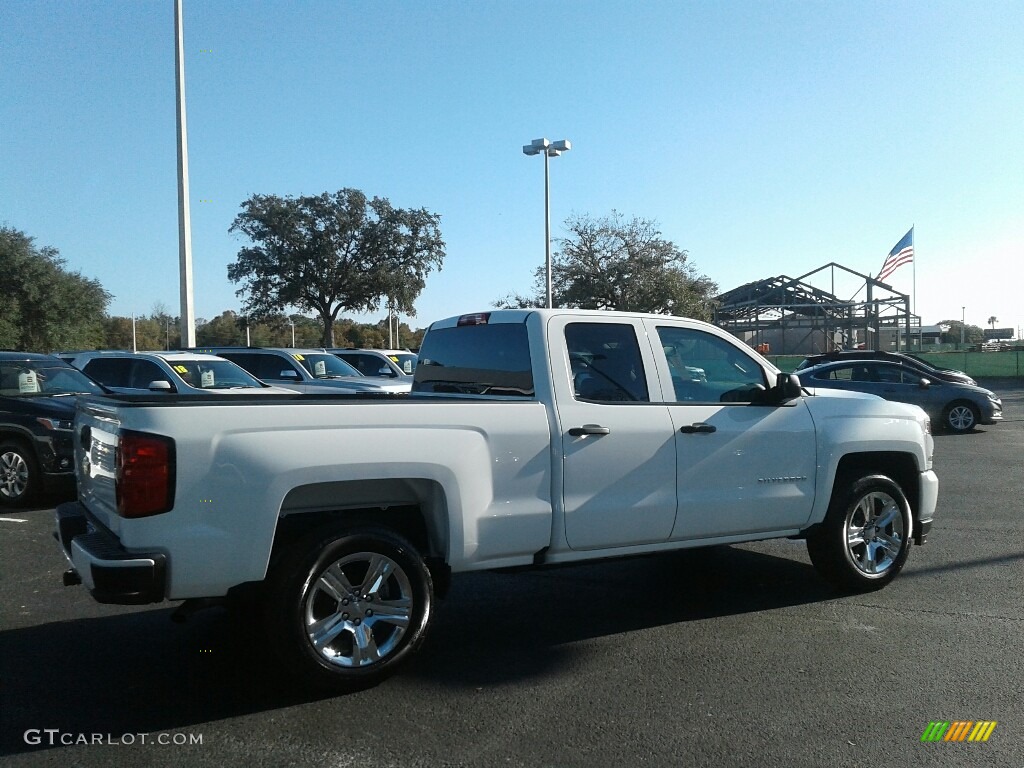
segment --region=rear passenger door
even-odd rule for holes
[[[675,446],[671,420],[665,404],[651,402],[650,391],[658,389],[655,375],[645,363],[641,348],[649,349],[641,320],[558,315],[550,319],[550,338],[564,338],[565,346],[550,344],[550,354],[568,354],[568,361],[552,361],[552,370],[570,370],[569,381],[555,381],[556,405],[561,433],[564,528],[569,547],[579,550],[635,545],[667,541],[672,531],[676,514],[675,481]]]

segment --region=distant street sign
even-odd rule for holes
[[[998,328],[994,329],[983,329],[984,340],[1003,339],[1010,339],[1014,338],[1015,332],[1015,328]]]

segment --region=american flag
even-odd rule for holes
[[[886,279],[897,269],[905,264],[912,262],[914,254],[913,241],[913,227],[906,234],[893,248],[888,254],[876,279],[882,281]]]

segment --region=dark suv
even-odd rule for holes
[[[913,355],[906,353],[868,350],[844,350],[807,356],[795,369],[797,372],[823,363],[862,359],[879,360],[898,363],[909,369],[918,373],[920,377],[973,385],[977,385],[976,381],[965,373],[957,370],[937,367]]]
[[[75,368],[52,356],[18,352],[0,352],[0,507],[27,504],[45,486],[53,482],[71,479],[74,471],[72,428],[77,394],[105,394],[104,389]]]

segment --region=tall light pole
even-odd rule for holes
[[[963,348],[965,341],[965,306],[962,306],[962,313],[961,336],[961,348]]]
[[[196,346],[193,289],[189,198],[186,118],[185,111],[183,22],[181,0],[175,0],[175,62],[177,101],[177,144],[178,190],[179,256],[180,288],[180,323],[181,345],[187,349]]]
[[[567,140],[552,142],[545,138],[534,139],[529,145],[523,145],[523,153],[529,156],[544,154],[545,184],[545,240],[546,262],[546,308],[553,308],[552,282],[552,265],[550,227],[549,158],[558,156],[571,149],[571,143]]]

